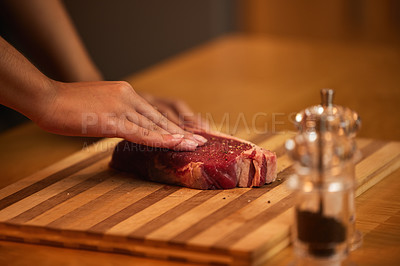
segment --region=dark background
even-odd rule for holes
[[[107,80],[113,80],[120,79],[175,54],[223,34],[234,30],[234,11],[235,1],[227,0],[169,0],[165,1],[155,0],[120,0],[116,1],[102,0],[65,0],[64,2],[83,40],[95,61]]]

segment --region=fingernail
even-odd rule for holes
[[[186,139],[184,139],[181,143],[181,145],[186,146],[188,148],[193,149],[191,148],[196,148],[198,145],[198,143],[192,140]]]
[[[193,136],[195,139],[203,144],[207,142],[207,139],[200,135],[194,134]]]
[[[185,136],[182,134],[172,134],[172,137],[175,139],[181,139]]]

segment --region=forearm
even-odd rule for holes
[[[27,1],[15,0],[6,0],[5,5],[13,16],[26,36],[35,46],[40,47],[42,53],[52,61],[52,65],[56,65],[61,81],[88,81],[101,80],[103,77],[91,59],[74,27],[72,22],[60,0],[31,0]]]
[[[44,75],[13,47],[0,37],[0,104],[7,106],[15,110],[34,120],[40,116],[44,103],[44,99],[49,100],[54,92],[52,89],[52,81]]]

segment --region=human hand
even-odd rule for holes
[[[191,108],[187,105],[185,101],[176,99],[157,97],[147,93],[140,92],[140,95],[145,99],[152,105],[161,113],[170,120],[182,128],[187,128],[202,129],[208,131],[209,129],[209,124],[202,118],[200,114],[195,114]]]
[[[203,137],[186,131],[168,119],[150,105],[147,101],[137,94],[133,88],[128,83],[119,81],[107,81],[64,83],[52,81],[53,93],[46,96],[32,120],[45,130],[58,134],[80,136],[107,137],[120,137],[133,142],[149,146],[167,148],[178,150],[194,150],[198,145],[202,145],[207,141]]]

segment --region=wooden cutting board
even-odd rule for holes
[[[4,240],[72,248],[111,252],[171,260],[197,262],[212,264],[233,264],[237,265],[260,264],[289,244],[289,236],[294,200],[293,193],[284,185],[285,181],[293,172],[290,161],[284,151],[283,144],[290,134],[278,134],[276,135],[242,136],[265,148],[276,151],[278,156],[278,178],[275,183],[258,188],[240,188],[228,190],[216,190],[204,191],[171,186],[138,180],[126,174],[109,169],[108,164],[114,146],[120,139],[107,139],[85,148],[81,151],[31,176],[0,190],[0,239]],[[356,167],[356,176],[358,183],[357,195],[361,194],[400,166],[400,143],[379,141],[367,139],[358,139],[358,145],[363,155]]]

